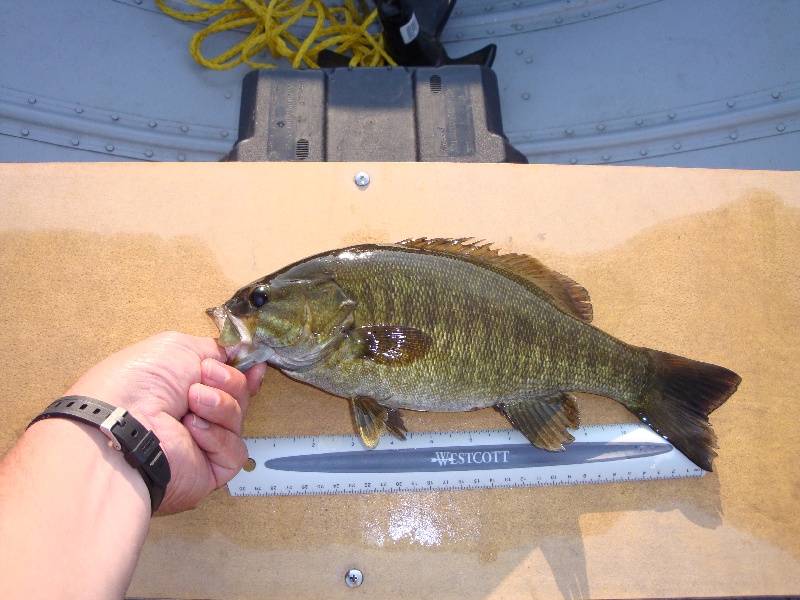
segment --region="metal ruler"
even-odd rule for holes
[[[549,452],[536,448],[517,430],[458,432],[409,433],[405,442],[386,435],[375,450],[366,449],[359,437],[350,435],[244,439],[252,461],[227,484],[233,496],[262,496],[448,490],[541,486],[700,477],[705,473],[649,428],[641,424],[587,425],[573,432],[576,439],[562,452]]]

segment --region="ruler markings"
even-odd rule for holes
[[[252,471],[242,471],[227,485],[233,496],[323,495],[537,487],[579,484],[700,477],[705,473],[646,426],[638,424],[585,426],[574,432],[576,439],[564,452],[553,453],[534,448],[522,434],[514,430],[488,430],[469,432],[412,432],[404,442],[385,436],[378,450],[367,450],[357,436],[315,436],[275,438],[245,438],[249,453],[256,465]]]

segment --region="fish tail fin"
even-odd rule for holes
[[[724,403],[736,390],[741,380],[737,374],[725,368],[654,350],[648,350],[655,366],[653,385],[644,395],[640,403],[630,409],[644,422],[665,438],[689,459],[704,470],[711,471],[713,458],[717,456],[713,448],[718,448],[715,435],[708,420],[708,415]]]

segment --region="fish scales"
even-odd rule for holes
[[[355,314],[355,326],[400,323],[432,333],[433,346],[424,356],[408,365],[385,365],[363,360],[352,361],[346,352],[333,355],[318,369],[289,375],[336,393],[358,382],[354,394],[378,396],[384,406],[417,410],[460,411],[491,406],[500,399],[512,401],[562,389],[633,398],[640,392],[650,363],[643,353],[560,311],[510,279],[479,265],[454,258],[392,249],[374,249],[334,266],[333,277],[348,296],[359,299]]]
[[[297,262],[239,289],[228,302],[207,311],[220,329],[220,344],[226,348],[230,363],[243,370],[264,360],[290,376],[349,400],[358,431],[367,447],[375,447],[384,431],[403,439],[406,430],[398,409],[451,412],[495,406],[539,448],[556,451],[574,439],[568,430],[579,427],[579,409],[571,392],[589,392],[617,400],[704,469],[710,470],[717,444],[707,416],[734,393],[741,379],[728,369],[655,350],[631,346],[591,325],[592,309],[585,289],[526,255],[501,254],[488,244],[463,240],[419,238],[392,245],[368,244],[330,251]]]

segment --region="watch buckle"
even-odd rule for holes
[[[114,426],[122,423],[127,411],[121,407],[117,407],[103,422],[99,427],[100,429],[108,438],[112,446],[117,450],[121,450],[120,444],[116,437],[111,431]]]

